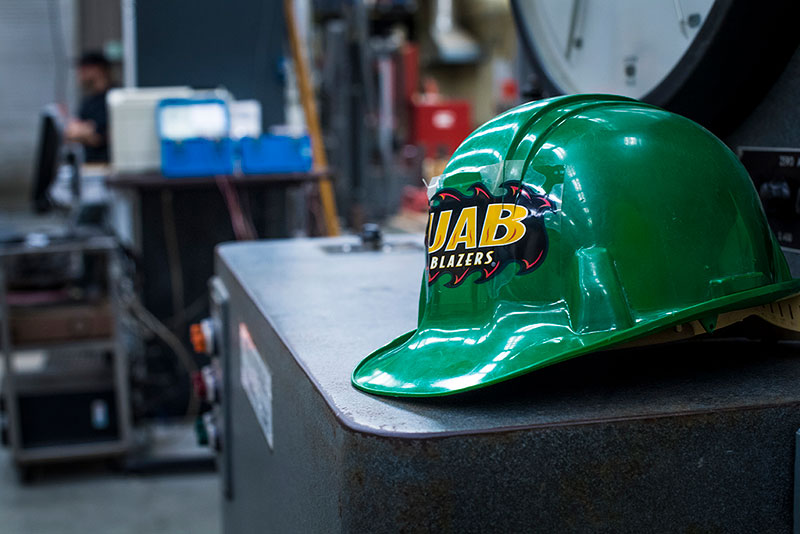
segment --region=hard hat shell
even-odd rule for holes
[[[752,181],[734,154],[710,132],[686,118],[628,98],[605,95],[574,95],[529,103],[510,110],[478,128],[457,149],[439,180],[431,186],[427,263],[422,286],[418,327],[368,356],[353,370],[352,384],[367,392],[395,396],[434,396],[451,394],[496,383],[567,359],[634,340],[695,319],[712,331],[718,314],[774,301],[800,291],[800,281],[792,279],[785,259],[767,223]]]

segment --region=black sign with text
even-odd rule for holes
[[[738,151],[741,160],[754,182],[771,227],[781,246],[800,250],[800,148],[744,147],[740,147]]]

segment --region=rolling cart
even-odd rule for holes
[[[4,436],[22,481],[29,480],[32,467],[38,464],[75,459],[102,458],[120,458],[129,450],[131,438],[130,410],[126,356],[119,334],[116,291],[112,282],[117,275],[116,244],[110,236],[92,235],[49,241],[45,239],[0,247],[0,306],[3,365]]]

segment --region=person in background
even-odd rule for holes
[[[111,65],[101,52],[87,52],[81,57],[78,63],[78,80],[83,92],[83,98],[80,105],[77,119],[73,118],[66,124],[65,135],[67,140],[82,143],[85,149],[85,162],[108,162],[108,139],[107,135],[108,123],[106,104],[106,95],[111,86]]]

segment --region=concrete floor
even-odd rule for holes
[[[0,530],[3,534],[34,533],[82,534],[165,533],[215,534],[220,532],[220,497],[217,473],[138,475],[132,475],[113,472],[96,463],[49,466],[42,469],[31,484],[23,486],[19,484],[7,449],[0,449]]]

